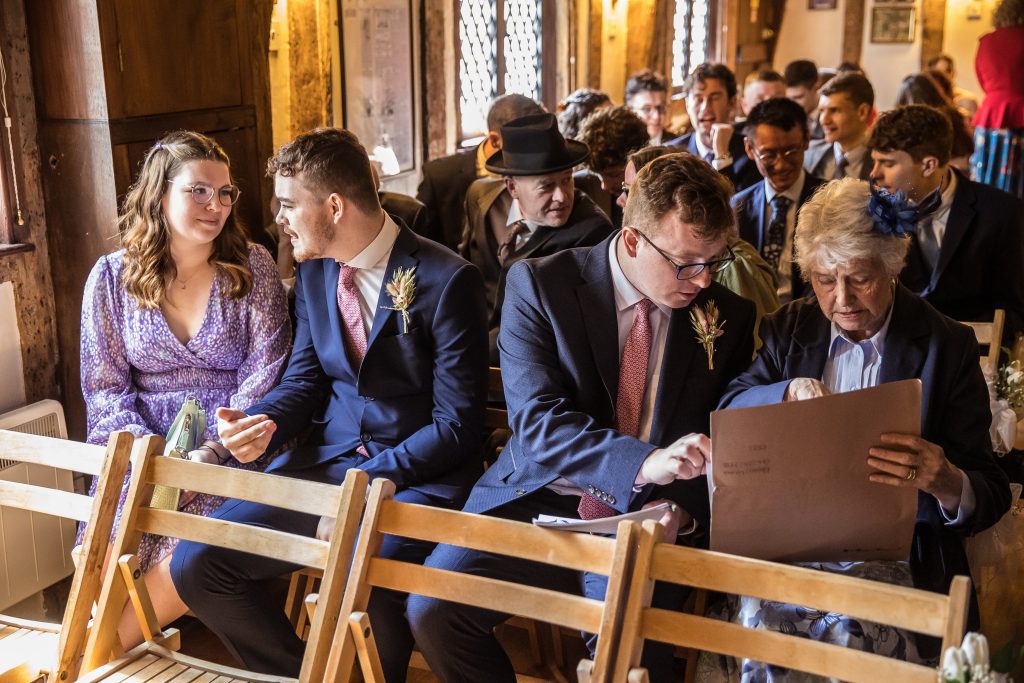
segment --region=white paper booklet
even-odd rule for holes
[[[635,521],[639,523],[648,520],[659,520],[670,507],[672,503],[663,503],[650,508],[604,518],[588,520],[548,515],[540,515],[533,519],[533,524],[537,526],[562,529],[570,531],[606,534],[615,534],[620,521]]]

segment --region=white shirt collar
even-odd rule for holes
[[[833,144],[833,151],[836,165],[845,153],[848,165],[854,165],[860,163],[866,154],[867,150],[866,144],[862,143],[845,152],[841,150],[840,144],[838,141]]]
[[[539,226],[540,225],[524,217],[517,199],[513,199],[507,219],[507,225],[511,225],[521,220],[526,223],[529,235],[531,235],[536,231]]]
[[[706,160],[707,155],[710,153],[713,155],[714,151],[703,144],[701,137],[698,131],[694,129],[693,134],[694,138],[699,155],[701,158]]]
[[[617,310],[620,313],[634,306],[641,300],[647,297],[637,289],[628,279],[622,270],[617,258],[617,243],[621,237],[621,233],[609,242],[609,257],[610,271]],[[651,300],[653,304],[666,316],[670,316],[672,310]]]
[[[802,168],[798,178],[789,189],[781,193],[776,192],[766,178],[765,181],[765,200],[769,205],[776,195],[780,194],[790,200],[794,205],[798,202],[804,186],[806,177],[806,172]]]
[[[400,231],[397,225],[386,212],[382,212],[384,216],[383,224],[377,236],[360,252],[345,264],[358,269],[370,269],[380,265],[381,260],[385,261],[385,265]]]

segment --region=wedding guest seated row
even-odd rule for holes
[[[589,248],[570,249],[544,258],[521,260],[509,270],[499,343],[512,438],[472,490],[464,511],[528,522],[539,513],[582,519],[604,517],[672,500],[677,506],[663,517],[669,540],[700,544],[709,525],[709,508],[704,466],[710,453],[709,416],[728,382],[748,366],[752,356],[754,305],[711,280],[714,273],[728,263],[727,237],[732,223],[729,182],[700,159],[688,154],[670,154],[654,160],[640,171],[629,192],[622,231]],[[511,662],[491,631],[509,615],[410,595],[408,616],[416,641],[432,671],[443,681],[516,681]],[[429,566],[603,597],[608,578],[570,571],[551,571],[524,560],[441,545],[426,560]],[[672,647],[652,642],[645,647],[644,662],[657,682],[671,675]],[[678,609],[683,597],[661,587],[655,589],[654,603]],[[377,637],[377,646],[389,650],[388,640]]]
[[[127,193],[119,222],[123,248],[99,259],[88,278],[83,297],[81,335],[81,383],[87,411],[88,443],[105,444],[113,431],[166,436],[188,396],[211,410],[219,405],[241,409],[261,399],[280,379],[290,347],[292,333],[284,293],[272,256],[261,246],[247,243],[244,230],[233,210],[240,192],[233,182],[228,156],[214,140],[198,133],[179,131],[165,136],[147,152],[139,177]],[[173,587],[167,567],[177,539],[145,535],[136,553],[160,623],[167,624],[188,611]],[[196,449],[187,454],[191,459],[246,469],[264,469],[267,458],[237,460],[221,445],[213,418],[196,435]],[[182,492],[177,506],[190,514],[208,515],[223,503],[219,497]],[[129,649],[143,640],[134,611],[128,608],[117,628],[123,645]],[[128,477],[121,492],[118,515],[127,495]]]
[[[819,568],[946,593],[954,575],[971,575],[962,539],[992,526],[1010,507],[1008,480],[994,461],[989,433],[988,393],[979,363],[978,345],[971,329],[944,316],[897,281],[910,241],[902,227],[912,209],[902,198],[871,191],[865,182],[846,178],[821,188],[801,211],[796,236],[796,259],[815,296],[793,302],[766,318],[762,327],[763,346],[752,366],[728,386],[721,407],[756,406],[855,390],[916,377],[923,381],[921,436],[893,433],[880,435],[878,445],[863,455],[878,486],[914,487],[919,492],[912,555],[904,562],[816,563]],[[918,642],[903,633],[837,615],[821,614],[791,606],[757,602],[734,607],[732,616],[748,623],[918,661],[936,657],[935,642]],[[750,680],[786,680],[781,674],[747,661],[741,667]],[[977,606],[973,600],[968,629],[978,628]]]
[[[398,486],[397,500],[458,509],[482,470],[480,454],[487,379],[486,336],[483,284],[478,270],[444,247],[397,225],[381,208],[365,150],[350,131],[320,128],[283,145],[267,165],[280,207],[276,222],[290,236],[298,265],[295,283],[297,327],[294,347],[281,383],[264,397],[241,406],[217,408],[218,432],[224,446],[239,462],[251,462],[277,451],[308,429],[308,434],[293,448],[275,456],[267,470],[280,475],[337,484],[351,467],[362,469],[373,478],[386,477]],[[175,587],[191,609],[249,670],[295,677],[299,671],[304,646],[279,604],[268,599],[262,582],[298,568],[288,563],[185,541],[175,549],[170,568]],[[404,617],[405,596],[379,590],[372,595],[369,610],[379,641],[388,643],[384,666],[389,681],[403,681],[414,642]],[[329,537],[333,520],[230,499],[214,512],[213,517],[310,536]],[[428,544],[388,537],[382,556],[421,562],[432,550]]]

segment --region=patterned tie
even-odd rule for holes
[[[650,315],[651,300],[643,299],[635,305],[636,315],[624,348],[621,362],[616,406],[617,422],[617,431],[632,436],[639,436],[641,413],[647,381],[647,370],[652,338]],[[580,519],[593,519],[607,517],[617,514],[616,510],[589,494],[582,494],[578,509]]]
[[[778,270],[779,264],[783,249],[786,231],[788,210],[793,201],[782,195],[776,195],[771,202],[772,210],[763,249],[763,255],[773,269]]]
[[[357,269],[341,263],[337,291],[337,299],[339,311],[342,317],[345,330],[344,342],[347,355],[355,370],[359,368],[367,350],[367,337],[360,307],[359,291],[355,283],[355,274]],[[369,457],[364,444],[360,444],[355,450],[364,457]]]
[[[849,161],[845,153],[841,153],[837,161],[833,180],[834,179],[841,179],[846,177],[846,172],[849,165]]]
[[[525,221],[519,220],[509,226],[509,233],[499,246],[497,254],[500,266],[504,266],[506,262],[516,251],[516,245],[517,239],[528,231],[528,227]]]

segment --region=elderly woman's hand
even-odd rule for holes
[[[943,448],[917,436],[895,433],[886,433],[881,435],[882,446],[869,449],[868,465],[879,471],[869,475],[870,481],[896,486],[913,486],[935,497],[946,511],[954,512],[959,508],[963,482],[959,470],[945,458]]]
[[[819,380],[811,378],[796,378],[791,380],[788,386],[784,397],[784,401],[797,401],[820,397],[828,395],[832,393],[825,384]]]

